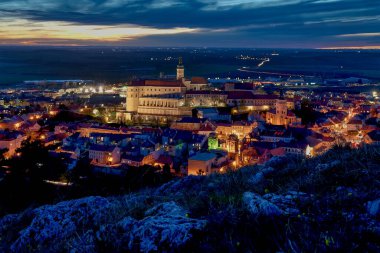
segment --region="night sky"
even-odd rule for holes
[[[232,47],[289,48],[339,48],[347,47],[380,48],[380,0],[177,0],[151,0],[145,1],[131,0],[0,0],[0,44],[11,45],[89,45],[134,46]]]

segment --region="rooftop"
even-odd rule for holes
[[[191,83],[194,84],[206,84],[208,83],[206,79],[202,77],[192,77],[191,79]]]
[[[189,160],[206,161],[212,160],[212,159],[216,158],[216,154],[212,153],[196,153],[198,154],[193,155],[195,156],[189,157]]]
[[[185,87],[181,80],[137,80],[136,81],[132,81],[129,85],[130,87],[141,86],[146,86],[165,87]]]

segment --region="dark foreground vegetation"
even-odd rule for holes
[[[52,204],[60,201],[94,195],[107,196],[118,194],[126,194],[140,189],[144,187],[151,187],[158,186],[171,180],[173,177],[167,169],[162,169],[158,167],[146,166],[139,168],[133,167],[129,167],[123,176],[110,176],[92,173],[92,168],[89,160],[85,158],[81,158],[73,169],[67,171],[67,164],[65,159],[52,156],[48,153],[51,146],[47,147],[39,140],[35,140],[27,139],[17,151],[17,155],[10,159],[6,160],[3,156],[6,150],[0,150],[0,217],[6,214],[20,212],[26,209],[34,208],[44,204]],[[57,182],[64,183],[61,185],[53,184],[50,182]]]
[[[380,147],[367,146],[359,149],[338,147],[319,157],[308,159],[300,157],[288,157],[274,158],[262,166],[247,167],[234,172],[204,177],[189,177],[173,180],[157,188],[150,188],[121,196],[105,197],[89,197],[27,210],[18,214],[8,215],[0,219],[0,251],[23,252],[153,252],[157,251],[174,252],[380,252]]]

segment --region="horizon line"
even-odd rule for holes
[[[32,44],[28,45],[22,44],[0,44],[0,47],[44,47],[48,48],[49,47],[53,48],[55,47],[70,48],[81,47],[86,48],[84,47],[93,48],[153,48],[157,49],[161,48],[170,49],[170,48],[175,49],[201,48],[208,49],[253,49],[282,50],[380,50],[380,45],[370,46],[342,46],[320,47],[255,47],[233,46],[229,47],[207,46],[143,46],[121,45],[90,45],[68,44],[51,45],[41,44],[42,45]]]

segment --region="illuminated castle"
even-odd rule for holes
[[[133,81],[128,85],[126,95],[126,102],[127,120],[131,120],[135,116],[141,116],[146,120],[153,118],[157,118],[165,116],[178,117],[191,115],[191,110],[186,110],[186,108],[181,108],[184,104],[184,95],[186,91],[186,87],[184,84],[184,67],[182,63],[182,58],[179,58],[179,63],[177,67],[177,79],[139,80]]]

